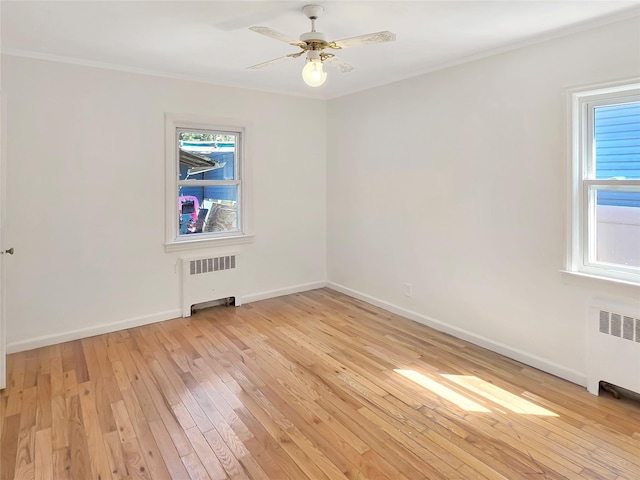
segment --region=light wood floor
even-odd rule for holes
[[[632,401],[592,396],[580,387],[326,289],[228,308],[218,307],[199,312],[195,316],[10,355],[7,389],[0,393],[0,479],[19,478],[62,479],[314,479],[574,479],[640,479],[640,406]]]

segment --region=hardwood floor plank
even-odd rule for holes
[[[241,464],[220,435],[214,428],[209,431],[204,433],[203,435],[212,450],[229,477],[232,479],[250,480],[248,476]]]
[[[83,422],[83,416],[81,410],[81,403],[77,394],[67,399],[67,409],[69,421],[67,425],[68,427],[69,449],[69,476],[74,479],[79,478],[88,478],[92,477],[91,462],[90,460],[87,439],[88,434],[85,430]]]
[[[193,451],[182,429],[178,423],[170,404],[162,391],[155,378],[148,369],[145,364],[139,353],[134,351],[132,356],[138,368],[139,375],[143,382],[147,392],[152,401],[160,419],[163,423],[169,434],[175,446],[180,457],[186,456]]]
[[[71,480],[70,474],[71,466],[71,455],[69,446],[64,448],[53,450],[53,478],[57,480]]]
[[[14,480],[35,480],[35,463],[31,463],[27,465],[24,465],[16,470]]]
[[[70,398],[78,395],[77,380],[75,370],[72,369],[64,372],[63,377],[64,389],[66,398]]]
[[[52,424],[51,428],[52,436],[52,449],[55,451],[69,446],[68,431],[67,425],[68,419],[65,398],[61,395],[57,395],[51,399]]]
[[[128,471],[118,432],[114,431],[103,434],[103,439],[106,450],[107,457],[112,475],[111,478],[115,480],[123,480],[129,478]]]
[[[76,341],[70,342],[72,351],[74,370],[76,374],[76,378],[78,383],[84,383],[90,379],[87,364],[86,357],[85,357],[82,343],[81,339]]]
[[[401,474],[398,478],[404,477],[414,480],[425,478],[424,470],[430,467],[425,467],[425,463],[413,454],[407,451],[400,445],[394,442],[392,437],[381,429],[374,423],[365,418],[349,405],[332,396],[325,396],[317,402],[320,406],[351,430],[370,446],[371,450]]]
[[[152,471],[149,467],[142,452],[142,448],[136,437],[125,441],[121,441],[121,448],[128,474],[130,479],[143,480],[153,480],[151,476]]]
[[[35,451],[36,453],[34,463],[34,478],[37,480],[51,480],[53,477],[53,460],[52,437],[51,427],[46,429],[38,430],[35,435]]]
[[[22,402],[24,383],[25,369],[26,365],[24,359],[24,355],[16,354],[16,359],[12,362],[8,362],[8,371],[10,374],[7,380],[7,385],[6,392],[7,402],[5,412],[5,416],[8,417],[18,414],[20,414]],[[9,370],[11,364],[13,368]]]
[[[198,428],[195,426],[185,431],[185,432],[191,443],[195,452],[199,458],[206,471],[212,480],[225,480],[227,477],[225,470],[221,464],[220,461]]]
[[[20,429],[17,440],[17,446],[15,462],[15,468],[16,472],[20,471],[24,467],[33,463],[35,456],[35,432],[36,434],[35,426],[31,426]]]
[[[169,381],[173,386],[179,399],[191,418],[202,432],[210,430],[213,426],[205,413],[195,399],[185,382],[183,377],[175,371],[179,368],[169,357],[165,357],[161,352],[156,352],[155,356],[166,374]],[[191,374],[188,376],[192,378]]]
[[[322,456],[327,458],[342,473],[349,478],[355,478],[361,476],[360,468],[364,466],[371,473],[379,477],[380,473],[374,467],[358,460],[362,458],[362,453],[352,447],[348,440],[336,435],[319,417],[312,413],[295,397],[289,396],[286,392],[264,387],[265,392],[278,406],[281,410],[296,426],[294,442],[296,438],[300,440],[304,438],[304,446],[308,446],[309,442],[322,452]],[[317,464],[326,472],[323,466],[324,460]],[[319,457],[315,454],[314,459]]]
[[[118,360],[113,362],[112,367],[115,379],[119,390],[121,391],[129,388],[130,384],[124,364],[120,361],[118,356]]]
[[[36,427],[38,430],[42,430],[52,427],[52,406],[50,373],[45,374],[38,375],[37,386],[36,413]]]
[[[116,424],[117,432],[120,439],[123,443],[136,437],[136,435],[126,406],[124,400],[120,400],[111,404],[114,420]]]
[[[134,427],[132,423],[124,399],[111,404],[112,409],[115,422],[117,426],[117,435],[121,444],[122,451],[128,471],[133,467],[133,471],[130,476],[140,475],[138,472],[146,472],[148,469],[141,454]]]
[[[140,449],[143,453],[144,461],[141,467],[141,473],[148,471],[151,478],[165,480],[169,480],[171,477],[155,440],[150,429],[149,422],[141,408],[135,393],[132,389],[121,390],[123,399],[130,421],[135,433],[135,438],[140,445]],[[134,452],[135,444],[132,440],[128,440]]]
[[[21,405],[20,414],[21,419],[20,424],[20,429],[35,427],[37,414],[37,396],[38,392],[37,386],[34,386],[24,389]]]
[[[397,425],[392,423],[390,418],[379,417],[376,412],[366,407],[361,407],[358,411],[358,413],[369,420],[376,425],[391,437],[395,443],[422,460],[433,470],[430,474],[436,478],[441,477],[443,478],[452,477],[455,473],[456,468],[459,468],[459,460],[454,457],[451,459],[454,466],[449,465],[446,460],[440,458],[427,446],[421,445],[420,442],[414,439],[411,431],[406,431],[398,430]]]
[[[59,354],[55,356],[51,357],[50,375],[51,389],[51,396],[54,397],[64,395],[64,372],[62,369],[62,358]]]
[[[8,386],[0,394],[0,479],[111,480],[232,479],[257,480],[419,480],[458,479],[501,480],[562,479],[635,480],[640,477],[640,406],[637,400],[592,396],[581,387],[339,293],[324,288],[253,303],[237,308],[216,307],[199,311],[190,318],[176,319],[7,356]]]
[[[163,459],[171,478],[188,478],[188,475],[184,465],[181,461],[177,450],[164,424],[161,420],[154,420],[149,422],[150,429],[157,444]]]
[[[241,407],[235,411],[238,416],[252,433],[252,438],[243,442],[251,454],[262,467],[265,472],[269,473],[269,478],[276,478],[285,480],[304,479],[306,476],[293,460],[284,450],[276,440],[271,436],[254,416],[248,412],[245,408]]]
[[[27,389],[36,386],[37,382],[38,372],[38,350],[30,350],[25,353],[24,373],[23,384],[23,389]]]
[[[238,415],[260,441],[261,445],[274,453],[274,457],[280,460],[282,469],[293,479],[316,478],[323,479],[327,478],[308,457],[291,439],[283,428],[271,418],[268,411],[258,404],[251,395],[243,391],[236,393],[245,406],[237,411]]]
[[[92,381],[87,381],[78,385],[79,394],[78,396],[81,405],[82,421],[86,435],[86,439],[91,468],[94,478],[107,479],[111,477],[111,472],[104,441],[104,435],[116,429],[106,431],[102,430],[97,409],[97,400]]]
[[[210,480],[210,477],[195,452],[191,452],[191,453],[182,457],[181,459],[186,469],[191,480]]]

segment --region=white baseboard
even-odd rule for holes
[[[6,350],[8,354],[19,352],[80,339],[89,337],[101,334],[108,333],[158,322],[181,317],[181,313],[180,309],[176,309],[150,315],[109,323],[48,335],[41,336],[26,340],[6,344]]]
[[[181,309],[176,309],[163,312],[115,322],[102,324],[85,328],[37,337],[7,344],[6,349],[7,354],[19,352],[94,336],[172,319],[182,317]],[[326,282],[320,281],[249,295],[242,298],[242,304],[301,292],[326,287]]]
[[[381,308],[390,312],[401,316],[487,349],[559,377],[582,386],[586,386],[586,374],[569,369],[541,357],[506,345],[468,331],[398,306],[329,281],[326,286],[332,289]]]
[[[280,289],[267,291],[265,292],[243,296],[242,303],[249,303],[253,302],[277,297],[312,290],[326,287],[328,282],[320,281]]]
[[[248,303],[311,290],[327,287],[376,306],[393,313],[490,350],[582,386],[586,386],[586,374],[572,370],[540,357],[489,339],[477,334],[473,333],[365,294],[336,283],[320,281],[248,295],[242,298],[242,303]],[[8,354],[103,334],[181,317],[181,309],[175,309],[150,315],[50,335],[46,335],[26,340],[6,344],[6,350]]]

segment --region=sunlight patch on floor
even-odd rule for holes
[[[443,377],[487,399],[516,413],[532,415],[549,416],[557,417],[558,415],[542,407],[509,392],[491,383],[485,381],[475,376],[453,375],[442,374]]]
[[[557,414],[507,391],[476,376],[441,374],[442,377],[469,391],[509,410],[519,414],[558,417]],[[488,408],[457,392],[429,377],[411,369],[394,369],[395,372],[410,380],[418,385],[455,404],[466,411],[488,413],[492,412]]]
[[[432,379],[413,370],[395,369],[394,371],[399,374],[441,397],[457,405],[467,411],[488,413],[491,411],[479,404],[456,392],[439,383]]]

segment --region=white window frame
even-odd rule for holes
[[[253,242],[253,237],[250,230],[250,187],[247,147],[247,123],[235,120],[221,119],[184,114],[165,113],[165,195],[166,201],[165,226],[165,251],[169,252],[221,246],[234,245]],[[177,135],[179,130],[203,130],[236,133],[239,139],[236,149],[236,170],[237,182],[239,190],[238,223],[238,230],[230,232],[220,232],[202,233],[195,235],[178,235],[178,213],[177,209],[179,186],[179,161]]]
[[[640,101],[640,79],[632,79],[613,83],[567,90],[567,98],[570,168],[569,177],[571,181],[569,194],[567,218],[569,219],[568,225],[565,272],[605,280],[634,285],[640,285],[640,269],[631,267],[594,261],[596,244],[591,239],[595,238],[595,225],[588,220],[595,217],[595,191],[602,186],[608,190],[620,188],[640,188],[640,180],[626,179],[595,179],[594,137],[593,124],[594,107]]]

